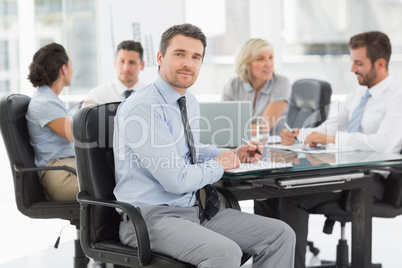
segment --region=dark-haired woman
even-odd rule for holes
[[[58,97],[64,87],[70,86],[73,74],[73,69],[72,64],[63,46],[55,43],[51,43],[42,47],[34,54],[32,62],[29,67],[29,72],[28,79],[37,90],[33,95],[29,105],[26,117],[28,122],[28,127],[31,143],[34,149],[35,155],[35,164],[40,167],[47,166],[68,166],[76,169],[74,154],[72,131],[72,123],[68,116],[68,111],[65,107],[62,100]],[[67,171],[63,171],[42,171],[40,175],[40,180],[45,189],[46,196],[49,200],[56,201],[75,201],[78,190],[78,184],[77,177],[73,174]]]

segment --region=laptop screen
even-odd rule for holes
[[[250,127],[251,125],[251,102],[247,101],[227,101],[223,102],[200,102],[200,121],[199,119],[200,127],[200,143],[207,144],[216,144],[218,147],[231,148],[239,147],[242,143],[242,138],[250,141],[251,135]]]

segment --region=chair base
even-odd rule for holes
[[[74,244],[75,248],[74,263],[74,268],[85,268],[87,267],[88,259],[82,249],[80,242],[80,240],[76,239]]]
[[[350,263],[348,262],[349,256],[349,252],[348,254],[349,248],[347,242],[347,240],[343,239],[339,239],[338,241],[337,250],[336,254],[337,260],[336,262],[332,261],[327,261],[323,260],[321,261],[321,265],[315,266],[308,266],[308,268],[352,268]],[[380,268],[383,266],[380,264],[372,264],[371,268]],[[344,223],[342,225],[344,229]]]

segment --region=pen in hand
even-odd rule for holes
[[[285,121],[284,125],[286,128],[290,133],[294,133],[294,130],[291,128],[290,127]],[[295,137],[295,140],[298,141],[297,137]]]
[[[251,145],[253,145],[251,143],[243,138],[242,137],[242,142],[243,140],[246,144]],[[261,155],[263,154],[257,149],[256,148],[255,152]]]

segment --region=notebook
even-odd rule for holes
[[[226,169],[225,173],[232,174],[239,174],[256,171],[264,171],[280,169],[291,168],[293,167],[292,163],[274,162],[264,159],[266,160],[261,160],[255,163],[241,163],[240,167],[235,169],[227,170]]]
[[[223,102],[200,102],[200,121],[199,119],[200,127],[200,142],[204,144],[214,144],[222,148],[236,148],[242,144],[242,138],[250,141],[251,135],[250,126],[251,128],[251,102],[247,101],[227,101]]]

